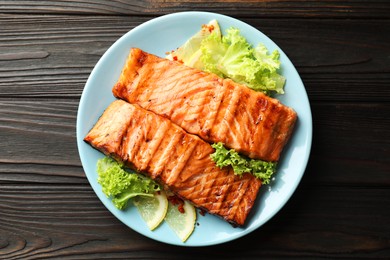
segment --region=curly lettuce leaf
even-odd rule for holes
[[[105,195],[111,199],[114,204],[118,209],[122,209],[126,208],[129,200],[130,199],[136,196],[153,196],[154,193],[160,189],[159,185],[152,180],[134,172],[127,171],[123,165],[108,157],[103,158],[98,160],[97,164],[98,182],[102,187],[102,190]]]
[[[224,78],[229,78],[238,83],[243,84],[257,91],[261,91],[268,95],[275,93],[282,94],[284,93],[285,78],[277,72],[280,68],[279,52],[276,50],[269,54],[267,49],[264,44],[259,43],[255,48],[241,35],[239,29],[233,27],[228,29],[223,36],[218,23],[216,20],[212,20],[206,25],[202,25],[201,30],[196,33],[181,46],[165,57],[172,60],[177,60],[188,66],[213,73]]]
[[[264,44],[258,44],[255,49],[241,34],[239,30],[235,28],[229,28],[224,36],[216,33],[212,33],[201,42],[200,48],[202,52],[201,60],[203,67],[199,68],[208,72],[214,73],[221,77],[229,78],[236,82],[243,84],[257,91],[261,91],[267,94],[275,92],[282,95],[284,92],[283,88],[285,83],[285,78],[277,73],[280,68],[279,52],[275,49],[270,55]]]
[[[211,145],[215,150],[211,157],[218,167],[222,168],[228,166],[232,167],[235,175],[241,176],[245,173],[251,173],[257,178],[261,180],[263,184],[269,184],[271,180],[272,176],[276,171],[277,162],[268,162],[260,160],[252,159],[247,158],[238,154],[235,150],[231,149],[229,150],[224,147],[223,143],[219,142]]]

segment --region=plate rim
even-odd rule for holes
[[[167,14],[151,19],[134,27],[116,40],[103,54],[95,65],[88,78],[83,89],[80,99],[77,114],[76,130],[77,146],[82,166],[89,183],[93,189],[96,195],[106,208],[119,220],[125,225],[136,232],[151,239],[164,243],[179,246],[191,247],[206,246],[210,246],[224,243],[232,241],[244,236],[250,233],[264,225],[280,211],[290,199],[300,183],[305,171],[310,157],[312,142],[312,123],[312,114],[310,104],[304,84],[295,67],[288,57],[276,43],[258,29],[242,21],[232,17],[214,12],[194,11],[185,11],[183,12],[179,12]],[[88,87],[97,69],[104,61],[104,60],[126,37],[131,37],[131,34],[143,29],[145,27],[153,25],[154,23],[163,22],[164,19],[178,19],[184,16],[214,16],[218,21],[221,18],[230,22],[235,23],[255,31],[264,37],[276,47],[282,56],[290,63],[289,66],[298,77],[299,83],[302,87],[301,91],[305,94],[304,98],[305,104],[309,105],[306,114],[307,126],[306,133],[306,148],[302,165],[302,171],[299,175],[299,177],[290,189],[290,193],[284,196],[284,200],[279,205],[278,209],[271,214],[261,224],[246,228],[241,232],[219,240],[207,243],[203,242],[191,244],[192,243],[181,243],[181,241],[173,242],[169,242],[161,238],[160,239],[136,230],[119,218],[116,213],[112,211],[100,197],[91,181],[91,176],[87,173],[83,152],[81,147],[83,143],[83,133],[80,132],[82,127],[81,117],[84,110],[83,104],[85,104],[87,95],[90,90]]]

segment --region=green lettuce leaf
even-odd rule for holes
[[[154,196],[153,194],[160,189],[159,185],[152,180],[141,175],[126,169],[123,165],[108,157],[103,158],[98,160],[97,164],[98,182],[102,187],[102,190],[105,195],[111,199],[115,206],[119,209],[123,209],[127,207],[128,200],[136,196]]]
[[[211,20],[207,25],[203,25],[201,29],[189,39],[181,46],[167,55],[168,59],[181,61],[185,65],[205,71],[213,73],[224,78],[229,78],[238,83],[243,84],[257,91],[261,91],[268,95],[275,93],[282,94],[284,93],[285,78],[278,73],[280,67],[279,52],[276,50],[269,54],[267,49],[264,44],[259,43],[255,48],[241,35],[239,29],[233,27],[228,29],[223,36],[218,23],[216,20]]]
[[[211,157],[218,167],[222,168],[228,166],[232,167],[235,175],[241,175],[245,173],[251,173],[257,178],[261,180],[263,184],[269,184],[271,180],[272,176],[276,171],[277,163],[275,162],[268,162],[260,160],[252,159],[243,156],[238,154],[235,150],[231,149],[229,150],[224,147],[223,143],[219,142],[211,145],[215,150]]]
[[[203,70],[213,73],[225,78],[229,78],[236,82],[243,84],[257,91],[261,91],[267,94],[275,93],[284,94],[283,88],[285,83],[285,78],[277,73],[280,68],[279,53],[276,49],[270,55],[264,44],[258,44],[255,49],[241,34],[239,30],[235,28],[229,28],[224,36],[212,33],[201,42],[201,46],[202,54],[201,58],[203,66]]]

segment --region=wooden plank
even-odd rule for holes
[[[78,100],[45,100],[41,99],[32,101],[19,99],[15,101],[11,100],[0,100],[0,138],[2,141],[2,149],[0,149],[0,182],[54,182],[59,183],[64,182],[83,183],[87,183],[86,179],[79,160],[76,143],[76,117],[78,105]]]
[[[389,156],[390,140],[385,137],[390,136],[390,119],[389,115],[390,107],[389,103],[380,104],[370,103],[324,103],[312,103],[313,123],[313,147],[307,175],[308,181],[312,181],[324,183],[328,182],[331,183],[336,182],[340,184],[359,185],[367,185],[390,186],[390,181],[387,174],[390,172],[390,163]]]
[[[2,141],[2,149],[0,149],[0,182],[87,183],[79,158],[76,143],[76,120],[78,104],[78,99],[20,99],[13,100],[0,100],[0,137]],[[390,160],[388,156],[390,141],[383,137],[390,136],[390,103],[373,104],[369,103],[347,103],[313,102],[312,107],[314,126],[313,148],[309,165],[304,180],[310,183],[329,183],[345,185],[368,185],[379,186],[390,185],[390,181],[387,174],[390,170]]]
[[[0,97],[63,97],[78,98],[93,67],[105,51],[121,36],[136,26],[150,19],[146,17],[68,16],[48,16],[2,15],[0,19],[2,26],[0,33]],[[298,69],[312,101],[381,101],[386,102],[390,100],[390,92],[388,88],[390,81],[390,73],[386,53],[390,53],[390,20],[324,20],[244,19],[244,21],[256,27],[273,39],[290,58]],[[67,24],[67,29],[62,28],[62,24]]]
[[[264,1],[248,0],[225,1],[221,0],[191,1],[187,0],[183,1],[148,0],[134,1],[123,1],[117,0],[111,1],[107,0],[95,1],[36,1],[32,0],[28,1],[10,1],[2,0],[0,3],[0,13],[24,13],[47,14],[73,14],[94,15],[98,14],[111,15],[159,15],[176,12],[191,10],[220,12],[226,14],[241,17],[272,17],[276,18],[285,17],[301,17],[310,18],[314,17],[361,18],[389,18],[390,8],[389,2],[384,0],[378,1],[355,1],[351,0],[342,2],[338,1],[291,1],[269,0]]]
[[[49,258],[72,259],[123,258],[128,259],[137,258],[154,259],[156,254],[164,254],[164,259],[198,259],[212,256],[216,257],[255,259],[262,257],[306,257],[313,258],[326,257],[371,258],[380,259],[388,256],[390,244],[388,220],[389,212],[385,210],[390,202],[390,189],[380,189],[321,187],[300,187],[281,212],[262,227],[247,236],[232,242],[213,247],[185,248],[170,246],[151,240],[133,231],[118,221],[99,201],[89,186],[79,185],[26,185],[22,186],[8,185],[1,185],[0,194],[0,259],[26,259]],[[345,207],[346,201],[351,207]]]
[[[22,163],[26,169],[35,169],[28,174],[27,181],[50,182],[46,176],[53,169],[56,182],[69,181],[79,182],[83,180],[83,174],[76,150],[75,137],[75,119],[78,101],[87,78],[94,65],[107,48],[125,32],[149,18],[121,17],[95,17],[2,15],[1,22],[5,25],[0,33],[0,79],[0,96],[2,100],[2,130],[1,135],[9,140],[6,144],[8,151],[3,150],[2,167],[8,174],[2,176],[2,181],[13,181],[20,180],[18,165]],[[381,138],[388,135],[388,105],[355,104],[356,102],[389,101],[390,95],[388,88],[390,81],[386,56],[382,53],[387,51],[390,45],[385,45],[389,40],[389,30],[388,21],[348,21],[297,20],[247,19],[246,22],[255,26],[267,34],[279,44],[296,65],[304,81],[313,107],[314,125],[314,137],[312,163],[322,165],[320,171],[325,172],[331,169],[335,171],[327,180],[348,182],[356,171],[362,176],[373,168],[379,171],[373,171],[376,176],[367,181],[375,185],[379,183],[387,183],[384,173],[389,172],[386,157],[389,145]],[[45,149],[54,149],[60,146],[65,157],[51,151],[47,157]],[[362,37],[362,32],[375,31],[379,33]],[[360,143],[355,140],[360,137],[359,133],[364,133],[366,137]],[[65,23],[72,29],[64,30],[61,25]],[[328,106],[317,101],[332,101]],[[346,44],[349,39],[353,39],[354,46]],[[352,103],[339,105],[338,101],[347,101]],[[33,153],[26,151],[24,147],[31,147]],[[336,165],[328,165],[331,158]],[[56,110],[65,105],[65,111]],[[369,152],[361,147],[371,147]],[[48,139],[45,131],[51,134]],[[347,120],[337,115],[346,116]],[[28,139],[20,139],[25,135]],[[357,183],[363,179],[357,178]],[[340,142],[342,149],[338,149]]]

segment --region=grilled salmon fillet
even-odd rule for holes
[[[211,143],[223,142],[226,147],[231,148],[251,158],[269,161],[278,161],[281,153],[292,133],[297,117],[296,111],[283,105],[276,99],[267,96],[262,93],[254,91],[229,79],[223,79],[214,74],[188,67],[179,62],[161,58],[136,48],[132,48],[122,71],[119,79],[112,89],[114,96],[139,105],[146,109],[168,118],[188,132],[197,135],[204,140]]]
[[[155,114],[140,107],[121,100],[116,100],[108,107],[95,125],[83,139],[95,148],[159,182],[181,198],[189,201],[195,206],[203,209],[212,214],[218,215],[229,222],[238,225],[243,225],[256,199],[261,182],[250,174],[245,174],[241,177],[234,175],[233,171],[230,166],[220,169],[210,158],[210,154],[215,151],[209,144],[198,137],[188,133],[168,119]]]

